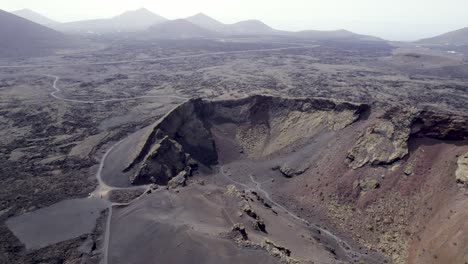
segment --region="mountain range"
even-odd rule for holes
[[[132,11],[128,11],[120,15],[111,18],[103,19],[86,20],[66,23],[60,23],[40,14],[28,9],[24,9],[12,12],[13,14],[36,23],[64,33],[77,34],[103,34],[125,32],[138,32],[156,38],[207,38],[219,36],[254,35],[275,35],[286,36],[318,40],[343,40],[366,41],[382,41],[382,39],[376,37],[358,34],[344,30],[324,31],[312,30],[308,30],[296,32],[282,31],[274,29],[259,20],[248,20],[242,21],[232,24],[224,24],[202,13],[182,19],[169,20],[150,11],[144,8]],[[425,44],[445,44],[468,45],[468,27],[462,29],[450,32],[434,37],[420,40],[416,43]]]
[[[183,19],[169,20],[146,9],[142,8],[137,10],[127,12],[111,18],[80,21],[65,23],[60,23],[27,9],[20,10],[10,13],[0,10],[0,33],[2,37],[0,41],[1,56],[29,55],[37,54],[56,48],[72,46],[69,35],[106,34],[124,32],[130,33],[147,38],[165,38],[169,39],[186,38],[208,38],[238,36],[280,36],[316,40],[363,41],[384,41],[384,40],[371,36],[357,34],[346,30],[324,31],[309,30],[294,32],[277,30],[258,20],[246,20],[231,24],[224,24],[202,13]],[[438,36],[419,41],[420,44],[445,44],[468,45],[468,27]]]
[[[46,53],[54,49],[61,48],[70,47],[74,45],[69,37],[59,32],[42,25],[33,22],[18,16],[2,10],[0,10],[0,56],[3,57],[30,56],[34,56]]]
[[[212,31],[221,32],[225,30],[226,26],[226,24],[224,24],[202,13],[199,13],[195,15],[184,19],[200,27],[205,28]]]
[[[276,35],[297,37],[304,38],[327,39],[372,40],[379,40],[378,38],[360,35],[347,31],[308,31],[294,32],[282,31],[274,29],[259,20],[248,20],[242,21],[232,24],[224,24],[202,13],[183,19],[169,20],[150,11],[144,8],[132,11],[128,11],[120,15],[111,18],[88,20],[64,23],[59,23],[45,17],[33,11],[25,9],[13,12],[15,14],[39,24],[45,25],[61,32],[73,34],[103,34],[125,32],[137,32],[142,33],[145,37],[164,38],[209,38],[219,36],[262,35]]]

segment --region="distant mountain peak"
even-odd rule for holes
[[[216,21],[215,19],[211,17],[204,13],[198,13],[194,15],[187,18],[186,18],[187,20],[192,19],[207,19]]]
[[[132,16],[132,17],[144,15],[142,16],[149,16],[158,17],[162,18],[162,17],[154,13],[147,9],[142,7],[143,8],[141,8],[134,10],[130,10],[123,13],[115,17],[116,18],[121,17]]]
[[[141,28],[147,28],[155,24],[161,23],[167,21],[167,19],[161,16],[156,14],[145,8],[141,8],[139,9],[125,12],[118,16],[111,19],[122,26],[120,27]]]
[[[256,26],[260,26],[266,29],[272,29],[272,28],[263,22],[259,20],[253,19],[248,19],[250,20],[246,20],[238,22],[232,25],[247,25]]]
[[[137,9],[133,11],[129,11],[132,12],[140,14],[149,14],[156,15],[156,14],[147,9],[143,7],[138,9]]]
[[[201,13],[198,13],[192,16],[194,18],[204,18],[211,19],[215,20],[213,18],[204,13],[200,12]]]
[[[209,16],[203,13],[199,13],[190,17],[186,18],[186,20],[200,27],[215,31],[217,31],[221,29],[226,26],[224,24]]]
[[[246,20],[235,23],[231,25],[229,25],[231,32],[241,34],[269,34],[271,33],[275,30],[260,20],[250,19],[251,20]]]

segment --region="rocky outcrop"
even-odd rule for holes
[[[400,109],[394,108],[387,111],[375,122],[370,125],[362,134],[347,155],[347,162],[351,168],[356,169],[368,164],[373,165],[387,165],[404,158],[408,153],[408,140],[412,137],[425,137],[438,139],[455,140],[464,140],[468,139],[468,117],[454,115],[447,113],[438,113],[426,111],[417,111],[414,109]]]
[[[375,123],[368,127],[360,137],[355,145],[348,153],[347,157],[350,167],[355,169],[361,167],[366,164],[371,164],[375,165],[384,164],[390,164],[397,160],[401,159],[407,155],[408,151],[407,142],[411,132],[412,115],[411,111],[401,111],[394,109],[384,115]]]
[[[460,115],[449,113],[439,113],[431,111],[421,111],[414,119],[411,129],[412,129],[412,135],[419,137],[426,137],[438,139],[451,140],[468,140],[468,116],[464,115]]]
[[[144,135],[133,157],[130,157],[129,162],[124,171],[135,171],[130,179],[132,184],[142,184],[153,183],[165,185],[174,177],[184,171],[190,172],[192,168],[197,167],[199,162],[207,166],[216,164],[217,160],[217,154],[214,141],[211,133],[205,120],[202,116],[203,112],[203,102],[199,99],[194,99],[181,104],[150,127],[146,135]]]
[[[151,126],[148,133],[144,135],[133,157],[130,157],[130,161],[125,170],[131,170],[137,164],[143,161],[150,151],[153,146],[161,139],[166,136],[176,141],[182,146],[184,150],[196,160],[206,165],[211,165],[216,163],[217,159],[217,154],[212,136],[202,115],[203,100],[198,99],[192,99],[178,106]]]
[[[263,220],[257,219],[253,222],[253,225],[254,229],[260,231],[264,233],[267,233],[266,226],[266,225]]]
[[[246,230],[243,224],[241,223],[235,223],[231,229],[231,233],[232,231],[234,233],[234,237],[235,239],[248,240],[248,235]]]
[[[464,153],[466,154],[459,156],[457,163],[458,166],[456,172],[456,178],[457,182],[468,185],[468,153]]]
[[[136,184],[155,183],[161,185],[165,185],[176,175],[186,170],[190,163],[190,155],[186,154],[182,146],[177,142],[171,139],[167,136],[166,136],[155,144],[144,159],[136,173],[132,176],[131,180],[132,184]]]
[[[276,166],[271,169],[276,170],[277,170],[282,173],[281,174],[287,178],[291,178],[302,174],[308,169],[308,167],[296,168],[291,168],[289,165],[285,164],[281,166]]]
[[[296,260],[291,257],[291,250],[285,247],[278,245],[274,242],[266,238],[261,242],[261,247],[266,250],[269,254],[280,259],[282,263],[289,264],[299,264],[300,262]]]

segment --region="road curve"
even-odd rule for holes
[[[61,92],[60,88],[57,87],[57,84],[60,79],[60,77],[53,75],[45,75],[56,79],[53,82],[52,88],[55,90],[49,94],[55,99],[59,100],[76,103],[91,104],[102,103],[115,102],[130,101],[139,99],[156,98],[171,98],[183,100],[187,100],[190,98],[178,96],[172,95],[160,95],[146,96],[142,96],[123,98],[114,98],[102,100],[92,100],[94,101],[82,100],[69,99],[62,97],[61,97],[57,94]]]
[[[172,56],[159,58],[130,60],[112,61],[104,62],[86,63],[64,64],[56,64],[20,65],[0,65],[0,68],[38,68],[61,67],[86,66],[103,65],[114,65],[131,63],[146,62],[154,62],[170,60],[176,59],[195,58],[210,56],[251,53],[261,52],[276,51],[289,50],[309,48],[314,48],[319,45],[306,45],[304,46],[299,46],[279,48],[263,49],[245,50],[237,51],[221,52],[205,53],[188,55]]]
[[[109,148],[102,157],[99,164],[98,170],[96,173],[96,178],[98,182],[98,186],[96,187],[95,191],[90,194],[88,198],[99,197],[109,202],[108,210],[108,214],[106,222],[106,226],[104,234],[104,241],[102,250],[103,260],[102,264],[108,264],[108,256],[111,227],[111,220],[114,206],[123,206],[128,205],[141,198],[146,195],[151,187],[151,185],[147,185],[137,186],[125,188],[113,187],[106,184],[102,178],[102,172],[106,162],[107,158],[114,148],[121,144],[125,139],[116,143]],[[128,203],[112,203],[109,199],[109,192],[115,190],[134,190],[136,189],[144,189],[144,192],[139,196]]]

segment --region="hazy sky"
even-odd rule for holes
[[[259,19],[277,29],[292,30],[315,29],[324,30],[341,28],[365,34],[371,34],[393,40],[410,40],[435,35],[446,31],[468,26],[468,0],[232,0],[228,1],[218,0],[75,0],[0,0],[0,8],[9,11],[25,8],[31,9],[58,21],[63,22],[94,18],[104,18],[114,16],[128,10],[144,7],[158,14],[171,19],[189,16],[199,12],[203,12],[225,23],[229,23],[252,18]]]

